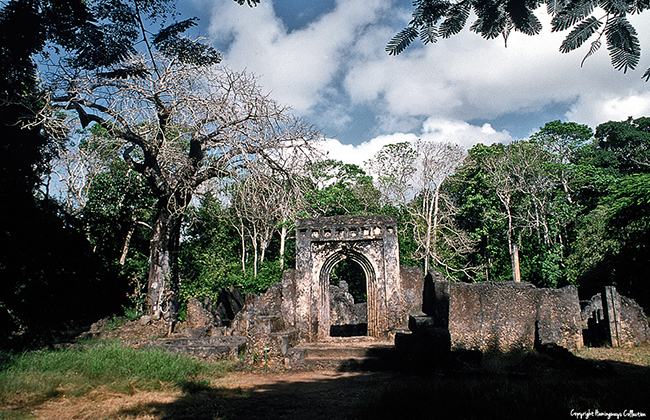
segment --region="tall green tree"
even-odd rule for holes
[[[578,223],[575,243],[569,264],[570,274],[589,291],[597,291],[601,285],[615,284],[625,293],[635,297],[648,309],[650,286],[646,279],[648,255],[650,237],[648,221],[648,175],[650,171],[648,164],[648,151],[650,147],[650,133],[649,118],[644,117],[618,122],[611,121],[598,126],[595,133],[596,141],[583,157],[590,169],[589,194],[585,194],[585,209]]]
[[[304,181],[305,201],[308,207],[305,211],[305,217],[322,217],[351,214],[378,214],[381,210],[380,199],[381,195],[374,185],[372,178],[359,166],[352,164],[346,164],[340,161],[330,160],[323,160],[307,164],[306,177]]]

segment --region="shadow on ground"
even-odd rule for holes
[[[200,383],[189,383],[184,388],[184,395],[173,403],[165,404],[153,403],[124,410],[118,414],[125,416],[146,412],[163,419],[379,419],[548,419],[579,418],[579,413],[585,413],[582,418],[612,418],[641,418],[650,416],[650,367],[621,362],[584,360],[569,353],[552,350],[544,352],[537,351],[529,354],[486,355],[479,366],[451,358],[431,364],[422,359],[420,369],[413,362],[400,364],[393,354],[390,359],[369,364],[347,363],[342,372],[283,373],[253,374],[249,386],[233,389]],[[387,361],[401,369],[387,369]]]

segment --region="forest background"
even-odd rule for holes
[[[215,298],[220,288],[236,287],[259,294],[281,278],[282,270],[295,264],[294,226],[297,218],[357,214],[389,214],[399,218],[400,263],[443,272],[449,280],[469,282],[523,280],[541,287],[579,286],[583,296],[590,296],[604,285],[614,285],[648,309],[650,169],[650,119],[642,117],[600,124],[595,130],[572,122],[551,121],[530,137],[509,144],[477,145],[467,151],[453,143],[412,142],[387,145],[361,167],[327,159],[318,149],[319,134],[259,92],[254,78],[219,67],[220,54],[205,45],[179,36],[194,23],[189,18],[154,33],[144,27],[174,15],[173,4],[165,1],[133,2],[128,13],[114,13],[116,2],[96,1],[90,11],[72,2],[62,9],[58,3],[12,1],[2,10],[3,82],[2,225],[0,247],[0,315],[3,338],[23,334],[73,319],[97,317],[119,312],[135,318],[151,309],[152,259],[157,258],[170,266],[159,275],[177,277],[168,291],[180,306],[172,311],[183,318],[183,306],[189,298]],[[232,119],[195,130],[188,120],[173,120],[174,103],[187,103],[205,67],[216,68],[222,89],[249,98],[240,103],[225,94],[218,98],[232,110],[255,104],[242,119],[233,111]],[[35,57],[67,54],[68,58],[52,72],[59,87],[45,87],[38,75]],[[166,258],[152,251],[161,240],[159,223],[164,212],[179,232],[168,235],[177,245]],[[171,96],[134,93],[167,80],[188,80],[178,102]],[[353,266],[340,264],[333,278],[347,278],[357,300],[364,300],[363,274]],[[33,21],[32,46],[14,36],[28,19]],[[139,106],[113,109],[118,92]],[[138,55],[134,46],[149,38],[152,42]],[[178,115],[196,116],[199,108],[183,109]],[[163,187],[172,175],[176,183],[168,193]],[[210,84],[203,99],[220,90]],[[140,106],[151,113],[127,114]],[[213,149],[219,135],[229,141]],[[82,84],[81,79],[92,73],[92,84]],[[161,142],[154,152],[149,140]],[[104,95],[92,96],[99,85]]]

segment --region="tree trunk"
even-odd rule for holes
[[[124,266],[125,264],[127,255],[130,247],[130,243],[136,227],[136,223],[134,219],[132,219],[132,222],[126,237],[121,255],[119,262],[120,266]]]
[[[508,246],[511,258],[513,278],[514,282],[520,282],[521,280],[519,264],[518,246],[513,237],[513,218],[509,206],[510,198],[508,197],[504,204],[506,208],[508,221],[508,230],[507,234],[508,238]]]
[[[519,261],[519,256],[518,247],[516,243],[512,243],[511,255],[513,275],[513,280],[516,282],[521,282],[520,268]]]
[[[282,271],[284,268],[285,245],[288,231],[286,226],[287,225],[283,224],[281,229],[280,236],[280,267]]]
[[[178,259],[178,253],[180,238],[182,215],[178,214],[172,214],[164,203],[159,206],[157,217],[155,219],[153,235],[150,246],[150,265],[148,287],[148,313],[156,319],[163,318],[172,322],[177,321],[178,311],[178,295],[180,283]],[[160,199],[165,203],[169,200]]]

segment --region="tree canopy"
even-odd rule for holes
[[[507,44],[508,35],[514,30],[531,36],[540,34],[543,26],[534,12],[544,5],[548,14],[552,16],[551,27],[552,32],[570,30],[558,49],[562,53],[568,53],[577,49],[591,39],[590,48],[582,62],[599,50],[604,41],[607,46],[613,67],[624,72],[635,69],[640,59],[641,47],[636,30],[628,20],[628,16],[642,13],[650,7],[648,0],[597,1],[593,0],[463,0],[459,1],[437,0],[415,0],[412,18],[407,27],[394,36],[386,46],[386,51],[393,55],[401,54],[418,36],[424,44],[435,43],[439,39],[448,38],[459,33],[466,25],[472,11],[476,16],[476,20],[470,25],[470,30],[489,40],[502,36]],[[650,80],[650,67],[642,76],[646,81]]]

